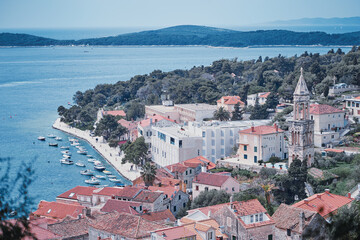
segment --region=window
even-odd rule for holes
[[[212,149],[212,155],[215,155],[215,149]]]
[[[213,235],[213,232],[211,231],[209,232],[208,233],[208,239],[211,240]]]
[[[175,139],[171,137],[170,138],[170,144],[175,145]]]
[[[211,141],[212,146],[215,146],[215,140],[213,138]]]
[[[234,139],[230,138],[230,145],[233,145],[233,140]]]
[[[254,152],[257,152],[257,147],[255,145],[254,149]]]
[[[263,214],[261,214],[263,213],[259,214],[259,221],[262,222],[263,220]]]
[[[334,139],[334,135],[332,135],[331,138]]]
[[[204,139],[202,142],[202,146],[205,146],[206,144]]]
[[[244,151],[247,151],[247,145],[244,145]]]
[[[257,156],[254,156],[254,163],[257,163]]]
[[[178,199],[181,200],[181,196],[180,194]]]
[[[221,130],[221,137],[224,137],[224,130]]]
[[[158,132],[158,138],[164,141],[165,143],[166,139],[166,135],[160,132]]]
[[[273,235],[271,234],[269,235],[268,236],[268,240],[273,240]]]
[[[311,120],[313,120],[313,115],[311,115]]]
[[[173,206],[173,211],[176,212],[176,206]]]
[[[224,145],[224,139],[221,139],[221,145]]]
[[[179,148],[182,148],[182,140],[179,140]]]
[[[202,137],[205,137],[206,136],[206,132],[204,130],[202,133]]]
[[[231,227],[232,223],[232,219],[229,217],[227,217],[227,226]]]
[[[253,223],[254,221],[254,216],[252,214],[250,217],[250,222]]]
[[[143,131],[141,129],[140,131],[140,135],[143,135]]]
[[[200,190],[199,189],[199,186],[197,184],[196,186],[196,191]]]
[[[255,218],[255,222],[258,222],[258,215],[256,213]]]
[[[350,106],[350,102],[348,100],[347,104],[349,108]]]
[[[247,159],[248,155],[247,157],[247,154],[244,154],[244,159]]]
[[[233,186],[232,189],[233,193],[235,190],[235,188]]]
[[[139,206],[139,210],[142,211],[142,206]]]
[[[190,168],[189,173],[192,174],[192,169],[191,170]]]
[[[221,150],[221,154],[224,155],[225,153],[223,147]]]
[[[188,175],[188,171],[186,170],[185,174],[186,172],[186,175]]]
[[[287,236],[291,236],[291,229],[287,229]]]
[[[359,107],[359,103],[356,103],[356,107],[358,108]]]
[[[198,156],[200,156],[200,150],[198,148]]]
[[[233,136],[233,130],[230,130],[230,136]]]
[[[186,203],[184,201],[183,206],[184,209],[186,207]]]
[[[214,131],[211,131],[211,137],[215,137],[215,135]]]
[[[186,180],[184,180],[184,183],[187,184],[189,182]]]
[[[205,187],[205,191],[208,191],[208,187]]]

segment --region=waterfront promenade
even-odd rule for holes
[[[90,136],[90,131],[83,131],[79,129],[72,127],[65,123],[60,121],[60,118],[57,118],[53,125],[53,128],[57,129],[66,133],[73,135],[86,141],[96,150],[100,153],[104,159],[108,161],[118,172],[126,178],[132,181],[133,180],[140,176],[140,170],[136,169],[136,167],[129,163],[122,164],[121,162],[123,155],[119,156],[119,149],[111,148],[108,144],[104,142],[102,137],[94,137]],[[95,140],[98,139],[98,141]]]

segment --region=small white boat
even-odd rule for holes
[[[63,154],[63,157],[68,159],[71,158],[71,155]]]
[[[71,142],[71,146],[76,146],[81,144],[77,142],[73,142],[72,144]]]
[[[56,135],[50,134],[48,134],[47,137],[52,138],[56,138]]]
[[[56,137],[55,140],[58,141],[62,141],[62,138],[60,137]]]
[[[95,160],[95,158],[93,162],[95,166],[96,165],[102,164],[99,160]]]
[[[95,165],[94,168],[95,169],[99,171],[102,171],[106,169],[106,167],[101,164],[97,164],[99,165]]]
[[[102,172],[107,175],[111,175],[113,173],[109,172],[111,171],[105,170]]]
[[[79,150],[79,151],[76,152],[82,155],[86,155],[87,153],[88,152],[84,151]]]
[[[86,157],[90,158],[94,158],[93,157],[92,155],[86,155]]]
[[[86,160],[89,162],[93,162],[92,163],[97,160],[93,159],[90,158]]]
[[[68,138],[70,142],[77,142],[78,140],[74,138]]]
[[[58,147],[58,143],[49,143],[49,146],[56,147]]]
[[[96,178],[101,179],[106,179],[106,177],[102,175],[95,175]]]
[[[80,145],[76,145],[75,147],[79,149],[80,151],[83,147]]]
[[[116,178],[116,176],[114,175],[107,175],[108,178]]]
[[[67,150],[71,148],[68,146],[62,146],[59,148]]]
[[[67,150],[63,151],[60,152],[63,154],[71,155],[71,152]]]
[[[90,179],[86,180],[85,179],[85,183],[93,185],[99,185],[100,184],[100,180],[95,177],[91,177]]]
[[[62,159],[61,158],[60,163],[68,165],[71,165],[75,163],[71,160],[67,159]]]
[[[117,182],[121,182],[121,180],[116,178],[113,178],[109,179],[109,181],[119,183]]]
[[[76,162],[75,165],[79,167],[85,167],[85,164],[81,162]]]
[[[93,171],[89,170],[91,169],[87,169],[83,171],[80,171],[81,174],[84,175],[92,176],[93,175]]]
[[[38,140],[43,141],[45,141],[45,137],[41,136],[40,137],[39,135]]]

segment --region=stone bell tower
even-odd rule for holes
[[[290,123],[289,134],[289,166],[295,158],[297,158],[302,161],[306,161],[309,168],[314,160],[314,121],[310,119],[310,94],[309,92],[303,76],[303,70],[301,67],[301,74],[296,87],[293,97],[293,119]]]

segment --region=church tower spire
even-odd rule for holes
[[[309,167],[313,163],[314,155],[314,121],[310,119],[310,94],[305,81],[303,74],[303,68],[301,68],[301,74],[299,78],[298,82],[293,95],[293,119],[290,123],[289,134],[290,134],[289,141],[289,166],[296,157],[302,161],[306,161]]]

